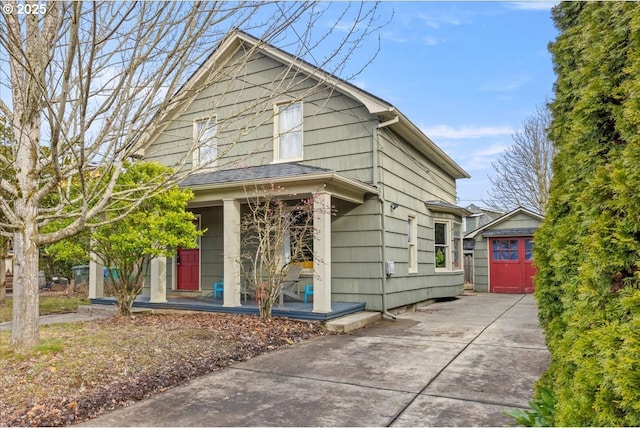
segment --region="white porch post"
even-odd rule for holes
[[[224,246],[224,295],[223,306],[228,307],[234,307],[241,306],[240,297],[241,286],[240,259],[240,250],[241,246],[240,237],[240,204],[239,200],[233,199],[223,199]]]
[[[150,273],[150,303],[166,303],[166,284],[167,262],[166,257],[162,256],[151,258]]]
[[[314,236],[313,246],[314,258],[314,281],[313,312],[324,313],[332,312],[331,303],[331,194],[323,191],[315,195],[314,202],[314,216],[313,220]]]
[[[98,262],[99,259],[95,253],[91,252],[90,256],[89,271],[89,298],[91,299],[104,297],[104,268],[103,264]]]

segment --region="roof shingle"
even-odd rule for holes
[[[254,180],[266,180],[275,178],[290,177],[295,177],[305,175],[332,172],[332,170],[295,163],[279,163],[274,164],[246,167],[223,170],[194,174],[188,177],[181,183],[181,187],[239,182]]]

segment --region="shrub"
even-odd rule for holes
[[[636,77],[640,67],[640,4],[624,2],[565,2],[553,8],[553,17],[560,34],[551,46],[557,78],[555,89],[556,95],[551,107],[553,118],[550,135],[557,149],[550,200],[544,222],[536,235],[535,259],[539,269],[535,280],[540,319],[553,362],[537,388],[539,395],[544,387],[552,390],[555,401],[554,424],[575,426],[596,425],[601,426],[640,425],[640,240],[640,103],[636,94],[640,91],[640,82]]]

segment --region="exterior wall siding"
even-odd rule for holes
[[[369,310],[381,310],[381,285],[383,272],[382,253],[380,204],[377,198],[370,198],[361,205],[354,205],[339,201],[335,201],[336,217],[332,223],[332,298],[337,301],[354,302],[365,301]]]
[[[386,280],[387,306],[391,309],[435,298],[456,296],[464,291],[464,270],[452,272],[435,273],[435,254],[433,221],[434,217],[462,220],[446,214],[436,215],[426,208],[425,200],[441,200],[454,204],[456,199],[455,180],[442,171],[438,165],[427,159],[414,148],[403,142],[388,129],[382,129],[378,138],[379,150],[379,179],[386,202],[385,211],[386,244],[385,259],[395,263],[395,274]],[[407,231],[409,214],[415,215],[417,221],[418,273],[409,273],[409,255]],[[398,204],[397,208],[391,209],[391,202]]]
[[[474,252],[474,290],[480,292],[489,292],[489,263],[487,247],[487,240],[481,236],[476,238],[476,242]]]
[[[200,255],[201,282],[200,287],[205,295],[212,295],[213,291],[213,283],[221,280],[223,273],[223,230],[222,207],[213,207],[203,209],[193,210],[194,214],[201,214],[201,228],[207,230],[201,238]]]
[[[224,156],[218,162],[218,168],[223,169],[268,164],[273,161],[274,105],[278,102],[300,98],[303,104],[303,164],[331,169],[366,183],[372,183],[372,134],[377,123],[364,106],[341,94],[315,85],[313,81],[294,75],[282,81],[282,76],[287,73],[287,68],[266,56],[259,56],[246,64],[243,74],[244,85],[228,81],[223,81],[199,94],[186,111],[173,121],[146,152],[146,159],[171,165],[177,163],[180,157],[192,145],[194,120],[212,115],[216,115],[218,131],[218,153]],[[279,94],[282,86],[289,88],[286,94]],[[191,169],[191,159],[187,159],[186,167]]]

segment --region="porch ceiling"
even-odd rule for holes
[[[359,204],[363,203],[366,194],[377,194],[378,190],[372,186],[345,176],[332,170],[293,163],[282,163],[194,174],[182,182],[181,187],[188,187],[194,192],[195,196],[190,202],[190,207],[220,205],[224,199],[244,199],[255,196],[257,187],[264,185],[274,185],[274,194],[279,197],[288,198],[295,198],[323,191],[329,192],[334,197],[350,202]]]

